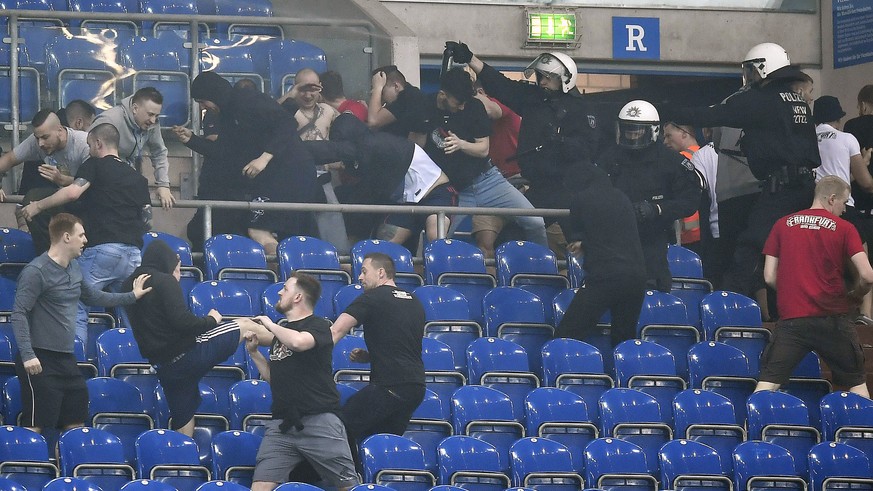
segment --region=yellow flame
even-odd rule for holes
[[[62,33],[68,39],[82,39],[98,46],[99,50],[95,57],[99,61],[103,62],[108,70],[112,72],[113,76],[102,84],[98,92],[90,102],[97,108],[105,110],[112,106],[104,99],[114,94],[116,83],[137,73],[133,67],[125,67],[116,61],[118,46],[116,42],[118,35],[116,29],[106,28],[94,33],[86,28],[81,29],[81,34],[76,35],[69,31],[66,27],[62,27]]]
[[[249,47],[259,42],[274,39],[276,37],[263,35],[244,35],[234,40],[232,44],[224,46],[218,45],[207,46],[200,51],[200,62],[202,71],[212,71],[216,70],[220,64],[220,60],[219,56],[211,52],[241,47]]]

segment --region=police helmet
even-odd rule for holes
[[[657,109],[650,103],[643,100],[634,100],[624,105],[619,113],[616,129],[616,143],[624,148],[641,149],[659,141],[660,129],[660,119]]]
[[[568,93],[572,88],[576,87],[577,69],[575,62],[566,54],[555,52],[541,53],[524,71],[524,77],[529,78],[536,73],[540,76],[545,76],[549,77],[560,76],[561,81],[562,93]]]
[[[755,78],[765,79],[773,72],[790,64],[789,56],[786,50],[778,44],[772,43],[762,43],[751,48],[745,57],[742,63],[744,83],[754,82]],[[755,73],[758,77],[754,77]]]

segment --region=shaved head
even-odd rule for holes
[[[62,125],[57,115],[53,112],[49,110],[42,110],[35,115],[32,121],[33,127],[33,134],[41,151],[46,155],[51,155],[57,151],[65,148],[67,137],[66,129]]]

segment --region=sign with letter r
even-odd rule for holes
[[[637,59],[660,60],[660,33],[659,18],[612,17],[613,39],[613,59]]]

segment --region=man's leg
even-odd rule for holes
[[[556,328],[555,337],[560,338],[570,338],[584,341],[584,339],[594,334],[598,320],[608,309],[610,299],[608,292],[603,289],[601,285],[595,284],[589,284],[585,289],[579,289],[568,307],[563,318]]]
[[[267,230],[252,228],[248,228],[248,236],[259,243],[264,248],[266,255],[275,255],[277,250],[278,242],[273,233]]]
[[[379,225],[376,235],[377,239],[382,240],[389,241],[396,244],[403,244],[412,236],[412,231],[408,228],[386,222]],[[389,220],[392,217],[388,217]]]
[[[849,391],[855,393],[864,397],[870,399],[870,394],[866,383],[862,383],[864,384],[859,384],[850,388]]]
[[[486,171],[477,183],[478,201],[479,206],[494,208],[514,208],[535,209],[526,197],[505,179],[496,168]],[[548,241],[545,229],[545,223],[542,217],[536,216],[517,216],[512,218],[523,230],[526,240],[548,247]]]

